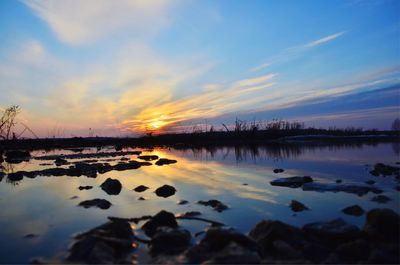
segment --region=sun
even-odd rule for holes
[[[166,122],[161,121],[157,120],[159,121],[153,121],[149,123],[149,126],[154,129],[158,129],[162,127],[165,123]]]

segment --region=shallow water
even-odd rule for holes
[[[276,219],[298,226],[314,221],[330,220],[339,217],[350,223],[361,226],[365,220],[365,216],[355,217],[343,214],[340,210],[356,203],[366,211],[373,208],[390,208],[400,213],[399,196],[394,177],[376,177],[369,174],[373,164],[378,162],[393,165],[399,160],[399,144],[383,143],[375,145],[361,145],[318,146],[302,145],[278,146],[261,146],[249,148],[227,147],[222,148],[174,149],[160,148],[152,150],[142,150],[144,154],[150,154],[179,161],[175,164],[160,166],[143,166],[137,170],[112,171],[99,175],[95,178],[81,177],[46,177],[26,178],[17,182],[10,182],[5,176],[0,183],[0,245],[0,263],[25,263],[35,256],[50,260],[63,259],[74,234],[90,229],[107,221],[107,216],[126,217],[139,217],[145,215],[152,215],[163,209],[167,210],[176,214],[188,211],[200,211],[205,218],[221,222],[246,234],[260,219]],[[319,182],[333,183],[338,179],[343,180],[343,184],[350,183],[365,185],[366,180],[376,180],[375,186],[382,189],[385,195],[393,199],[382,205],[371,201],[372,193],[362,196],[340,192],[340,193],[304,191],[300,188],[295,189],[270,185],[270,181],[282,177],[298,176],[310,175]],[[55,167],[53,160],[47,161],[32,159],[30,161],[12,165],[3,163],[4,170],[9,172],[23,170],[27,171]],[[116,178],[124,185],[120,195],[108,195],[98,186],[107,178]],[[113,204],[108,210],[93,208],[87,209],[76,206],[81,201],[95,198],[105,198]],[[196,203],[199,200],[217,199],[228,205],[229,209],[220,213]],[[153,190],[165,184],[173,185],[177,190],[176,195],[166,198],[157,197]],[[186,220],[179,223],[194,233],[204,230],[208,225],[203,222]],[[302,202],[311,209],[294,215],[288,205],[292,199]],[[50,152],[38,151],[32,152],[33,156],[75,153],[70,150],[55,150]],[[140,184],[151,188],[141,194],[131,190]],[[143,247],[138,250],[139,261],[146,261]],[[112,158],[100,158],[99,162],[109,159],[114,159],[111,164],[119,162],[121,156]],[[82,185],[92,185],[93,189],[80,191],[78,187]],[[273,168],[284,168],[285,172],[277,174],[273,173]],[[189,201],[187,205],[177,205],[176,201],[182,199]],[[84,153],[96,152],[96,149],[84,149]],[[35,238],[25,238],[26,234],[36,234]],[[111,152],[115,150],[104,148],[101,152]],[[128,157],[137,160],[136,154]],[[137,199],[144,196],[144,202]],[[47,162],[53,165],[42,165]],[[77,199],[69,199],[76,195]],[[80,161],[76,159],[68,162]]]

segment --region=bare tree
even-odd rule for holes
[[[20,107],[16,105],[6,108],[0,118],[0,139],[7,140],[13,135],[15,135],[12,131],[13,127],[16,125],[16,120],[15,122],[16,117],[20,111]]]

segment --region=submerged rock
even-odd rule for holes
[[[83,206],[81,207],[87,208],[96,207],[104,210],[110,208],[112,204],[108,201],[104,199],[93,199],[91,200],[87,200],[80,202],[78,206]]]
[[[179,200],[178,202],[177,200],[177,205],[184,205],[190,203],[186,200]]]
[[[108,194],[111,195],[117,195],[121,192],[122,186],[119,180],[108,178],[99,186]]]
[[[293,188],[297,188],[302,186],[303,184],[313,182],[313,180],[311,177],[307,176],[302,177],[298,176],[293,177],[283,178],[282,178],[271,181],[270,184],[274,186],[280,186]]]
[[[160,158],[159,160],[154,163],[159,166],[166,165],[170,164],[177,163],[177,160],[173,160],[164,158]]]
[[[9,163],[14,163],[14,164],[23,162],[24,161],[29,161],[31,157],[29,151],[19,150],[9,150],[11,151],[6,151],[4,155],[5,155],[5,161]]]
[[[369,236],[370,238],[381,241],[386,241],[399,243],[400,227],[400,216],[391,209],[373,209],[367,213],[366,223],[363,229]]]
[[[66,262],[93,264],[105,264],[134,263],[134,257],[130,255],[135,246],[133,243],[133,233],[130,225],[128,222],[120,221],[111,221],[82,234],[75,236],[75,241],[69,250],[69,254],[66,258]]]
[[[322,183],[318,183],[312,182],[314,183],[307,183],[302,186],[302,189],[305,191],[329,192],[343,192],[356,194],[360,196],[367,194],[369,192],[377,193],[381,193],[383,191],[379,189],[374,187],[344,184]]]
[[[136,188],[132,189],[137,192],[143,192],[147,190],[148,188],[149,190],[149,187],[142,185],[137,186]]]
[[[392,199],[384,195],[379,195],[375,196],[370,200],[378,203],[387,203],[388,201],[392,201],[390,200]]]
[[[274,169],[273,172],[277,174],[277,173],[281,173],[284,172],[284,169]]]
[[[154,216],[142,226],[142,230],[144,231],[147,236],[152,237],[156,232],[159,227],[165,227],[176,228],[178,225],[175,217],[172,213],[162,210]]]
[[[215,200],[203,201],[198,201],[198,205],[199,204],[206,206],[210,206],[215,210],[219,212],[221,212],[228,209],[228,206],[219,201],[214,199]]]
[[[291,207],[292,211],[296,212],[300,212],[305,210],[309,210],[309,208],[302,203],[298,201],[294,200],[292,200],[290,204],[290,209]]]
[[[348,215],[359,216],[363,215],[364,214],[364,210],[359,206],[357,205],[354,205],[347,207],[343,209],[342,208],[342,212]]]
[[[143,156],[138,156],[138,158],[142,160],[149,161],[157,160],[159,157],[156,155],[141,155]]]
[[[163,198],[169,197],[175,194],[176,190],[173,186],[167,185],[163,185],[155,190],[156,195],[160,197],[165,197]]]

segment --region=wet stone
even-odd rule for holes
[[[60,158],[56,158],[54,162],[56,165],[56,166],[60,166],[68,164],[68,161],[64,159]]]
[[[80,202],[78,206],[83,206],[81,207],[87,208],[96,207],[104,210],[110,208],[112,204],[108,201],[104,199],[93,199],[91,200],[87,200]]]
[[[175,217],[172,213],[162,210],[154,216],[142,226],[142,230],[144,231],[147,236],[152,237],[156,232],[159,227],[165,227],[176,228],[178,225]]]
[[[190,232],[184,229],[180,228],[163,227],[159,227],[154,235],[151,240],[149,246],[150,254],[154,256],[162,254],[172,255],[181,253],[189,247],[191,242],[191,236]]]
[[[365,182],[366,184],[371,185],[375,184],[375,181],[373,180],[369,180]]]
[[[139,197],[138,200],[142,201],[147,200],[143,197]]]
[[[290,209],[291,207],[292,211],[296,212],[300,212],[305,210],[309,210],[309,208],[302,203],[298,201],[294,200],[292,200],[290,204]]]
[[[334,182],[338,183],[342,183],[342,180],[340,179],[338,179]]]
[[[29,239],[30,239],[38,237],[38,235],[34,234],[28,234],[23,237]]]
[[[111,221],[82,234],[78,235],[74,238],[74,242],[69,251],[66,261],[70,263],[103,264],[108,263],[108,264],[135,263],[134,257],[130,254],[134,248],[133,239],[133,233],[130,225],[128,222],[120,221]]]
[[[20,163],[25,161],[29,161],[31,157],[30,153],[28,151],[20,150],[9,150],[11,151],[6,151],[4,155],[5,157],[5,161],[9,163],[14,163],[12,164]]]
[[[369,236],[371,238],[380,241],[386,241],[399,243],[400,225],[400,216],[391,209],[373,209],[367,213],[366,223],[363,229]]]
[[[391,201],[391,198],[388,197],[384,195],[376,195],[378,196],[374,196],[371,200],[371,201],[383,204],[384,203],[388,203],[386,202]]]
[[[93,188],[93,186],[79,186],[78,189],[81,190],[89,190]]]
[[[157,196],[166,198],[171,196],[175,194],[176,193],[176,189],[172,186],[168,185],[163,185],[155,190],[155,192]]]
[[[201,215],[202,214],[198,211],[190,211],[180,214],[177,215],[177,219],[178,218],[193,217]]]
[[[293,177],[283,178],[282,178],[271,181],[270,184],[274,186],[280,186],[284,187],[297,188],[302,186],[303,184],[313,182],[313,180],[311,177],[307,176],[302,177],[298,176]]]
[[[166,165],[170,164],[177,163],[177,160],[173,160],[164,158],[161,158],[154,163],[159,166]]]
[[[347,207],[343,209],[342,208],[342,212],[348,215],[359,216],[363,215],[364,214],[364,210],[359,206],[357,205],[354,205]]]
[[[273,172],[277,174],[278,173],[280,173],[284,172],[284,169],[279,169],[281,168],[277,169],[274,169]]]
[[[205,205],[203,206],[208,206],[212,207],[215,211],[220,212],[221,212],[228,209],[228,206],[219,201],[214,199],[215,200],[203,201],[198,201],[198,204]]]
[[[147,190],[148,188],[149,190],[149,187],[142,185],[140,185],[135,188],[133,190],[140,193],[141,192],[143,192]]]
[[[121,192],[122,186],[119,180],[108,178],[99,186],[108,194],[111,195],[117,195]]]
[[[184,205],[190,203],[186,200],[179,200],[178,202],[177,200],[177,205]]]
[[[139,159],[147,161],[151,161],[159,159],[159,157],[155,155],[141,155],[143,156],[138,156],[138,160]]]

